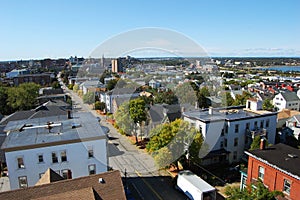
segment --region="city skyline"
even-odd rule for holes
[[[5,1],[1,2],[0,23],[2,29],[0,33],[0,61],[11,60],[53,58],[70,57],[68,56],[88,57],[96,47],[110,38],[124,32],[145,27],[154,27],[176,31],[190,38],[198,44],[211,56],[250,56],[259,56],[264,57],[269,56],[300,57],[300,29],[297,25],[300,18],[299,8],[300,2],[296,0],[286,1],[249,1],[191,1],[187,4],[180,1],[170,2],[146,1],[142,4],[138,1],[133,0],[129,2],[113,1],[90,1],[86,2],[80,1],[65,1],[61,2],[57,0],[41,3],[35,0],[27,1]]]

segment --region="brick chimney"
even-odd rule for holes
[[[260,150],[265,150],[266,146],[266,140],[265,139],[261,139],[260,142]]]

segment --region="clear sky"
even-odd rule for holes
[[[200,45],[212,56],[300,56],[300,0],[192,0],[188,1],[178,0],[169,1],[163,0],[80,0],[0,0],[0,60],[8,60],[69,57],[73,55],[86,57],[100,44],[109,38],[122,32],[144,27],[158,27],[170,29],[182,33],[195,41]]]

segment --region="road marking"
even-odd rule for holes
[[[163,199],[153,188],[148,182],[143,179],[142,180],[148,187],[156,196],[158,199],[163,200]],[[142,178],[142,176],[136,169],[135,172],[138,176]]]

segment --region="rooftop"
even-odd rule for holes
[[[265,150],[258,149],[247,152],[245,153],[248,154],[248,155],[261,160],[263,162],[269,165],[271,165],[281,171],[300,180],[300,150],[289,146],[284,144],[279,143],[266,148]]]
[[[112,199],[117,200],[125,200],[126,198],[121,179],[120,172],[118,171],[112,171],[104,173],[73,179],[70,179],[58,181],[47,184],[40,185],[23,189],[19,189],[0,193],[0,199],[8,199],[12,200],[27,199],[33,199],[37,200],[43,199],[47,200],[70,199],[77,200],[81,199],[88,200],[108,200]],[[98,181],[102,178],[103,182]]]
[[[106,138],[105,134],[97,119],[89,112],[82,112],[78,113],[74,113],[72,119],[63,119],[58,121],[56,117],[52,117],[31,119],[15,121],[10,121],[5,128],[5,131],[9,133],[4,142],[1,148],[7,151],[21,149],[27,149],[60,144],[79,142],[85,140],[101,139]]]
[[[223,121],[221,120],[228,121],[232,121],[244,119],[254,118],[262,116],[275,115],[277,115],[277,112],[272,112],[263,110],[253,111],[255,110],[246,109],[242,106],[237,106],[239,107],[218,108],[213,108],[213,113],[209,115],[209,109],[198,110],[194,110],[182,113],[184,114],[182,115],[189,118],[193,118],[204,122],[213,121]]]

